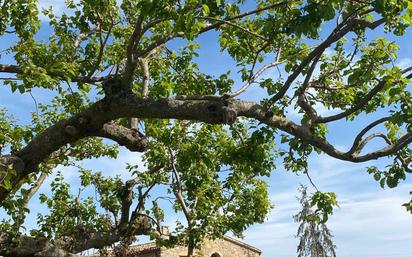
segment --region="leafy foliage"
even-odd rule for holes
[[[263,222],[271,206],[268,197],[267,184],[260,177],[269,175],[274,166],[273,158],[276,156],[268,151],[273,147],[273,136],[270,130],[256,130],[249,137],[247,127],[240,122],[233,125],[229,131],[219,125],[205,125],[201,126],[188,122],[175,121],[174,124],[147,123],[146,134],[152,136],[157,145],[145,153],[149,165],[163,165],[163,169],[165,182],[171,186],[167,190],[176,197],[174,204],[175,211],[187,212],[186,216],[188,227],[177,226],[177,234],[194,241],[197,248],[205,237],[218,238],[231,231],[236,235],[240,236],[247,227],[256,222]],[[231,133],[239,133],[234,137],[230,137]]]

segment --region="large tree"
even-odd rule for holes
[[[148,0],[94,0],[66,1],[65,13],[55,14],[52,9],[39,10],[35,0],[0,0],[0,34],[5,45],[1,51],[0,73],[4,74],[2,89],[23,95],[39,89],[55,98],[50,102],[36,101],[37,111],[33,112],[31,121],[16,121],[6,109],[0,111],[0,201],[12,219],[3,223],[0,238],[0,254],[17,256],[73,254],[91,248],[101,248],[117,242],[131,243],[126,239],[135,235],[152,233],[145,220],[144,203],[153,185],[165,183],[168,173],[172,195],[187,197],[179,203],[192,204],[191,209],[210,207],[214,192],[223,197],[225,192],[263,196],[252,203],[257,206],[261,203],[263,214],[268,210],[265,188],[258,176],[268,176],[274,160],[282,160],[286,170],[306,172],[308,157],[316,151],[341,160],[358,163],[371,161],[381,158],[390,162],[383,171],[372,165],[368,170],[383,186],[395,187],[411,171],[412,113],[411,85],[412,67],[398,67],[398,40],[406,40],[404,36],[411,24],[412,2],[405,0],[348,1],[334,0],[286,1],[264,0],[254,1],[192,0],[188,1]],[[125,182],[114,178],[109,179],[83,171],[82,186],[94,185],[99,190],[101,207],[120,217],[111,224],[111,219],[98,214],[93,201],[70,195],[61,174],[52,186],[53,195],[41,197],[51,210],[50,215],[39,220],[42,231],[34,231],[30,236],[19,233],[29,201],[47,176],[58,165],[77,165],[80,159],[117,156],[116,145],[107,144],[108,139],[135,152],[144,152],[148,170]],[[199,36],[204,34],[220,43],[220,51],[212,54],[230,56],[234,65],[218,73],[199,69],[197,52]],[[329,137],[328,125],[337,123],[352,124],[359,123],[363,126],[351,140],[349,149],[341,150]],[[231,207],[224,214],[242,217],[236,225],[224,224],[217,236],[226,230],[243,231],[250,222],[263,221],[261,216]],[[266,91],[257,102],[241,100],[248,97],[247,90],[251,87],[260,87]],[[320,194],[316,201],[319,211],[327,216],[332,211],[325,195]],[[210,218],[189,214],[189,218],[199,219],[198,231],[209,232]],[[216,188],[208,194],[195,188],[208,184]],[[262,79],[262,75],[270,69],[278,69],[279,74]],[[174,139],[161,133],[177,130],[182,126],[188,127],[179,130]],[[212,183],[216,174],[229,182]],[[365,114],[375,118],[372,122],[363,125]],[[86,219],[90,227],[73,228]],[[334,109],[333,114],[322,115],[320,109]],[[203,132],[199,139],[183,136]],[[224,196],[217,210],[227,207]],[[384,140],[385,145],[370,143],[376,139]],[[137,202],[135,211],[130,213],[132,201]],[[276,148],[272,142],[277,135],[280,139]],[[63,212],[72,212],[72,216],[62,218]],[[39,12],[49,23],[40,22]],[[245,199],[240,197],[238,206],[242,206]],[[241,184],[250,177],[250,184]],[[153,215],[162,216],[153,208]],[[56,227],[46,227],[51,221]],[[290,111],[299,114],[292,117]],[[177,143],[179,139],[189,141]]]

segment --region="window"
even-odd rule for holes
[[[214,253],[210,256],[213,257],[221,257],[221,255],[217,253]]]

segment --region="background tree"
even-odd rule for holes
[[[412,67],[401,67],[397,65],[399,47],[392,38],[400,39],[411,25],[412,6],[408,0],[345,1],[337,0],[284,1],[262,0],[252,2],[212,0],[169,1],[133,0],[96,0],[66,1],[67,10],[60,14],[54,13],[53,9],[39,10],[35,0],[0,0],[0,35],[7,44],[1,51],[0,73],[4,74],[2,90],[9,90],[16,95],[30,95],[37,90],[52,97],[52,101],[35,100],[37,109],[29,120],[18,120],[6,109],[0,111],[0,202],[10,217],[2,223],[0,238],[0,254],[13,256],[73,254],[91,248],[103,248],[118,242],[129,244],[133,236],[153,233],[140,218],[148,206],[141,206],[152,186],[168,176],[175,188],[181,184],[185,203],[192,203],[200,192],[190,185],[195,182],[204,187],[203,179],[196,181],[199,171],[211,176],[229,166],[227,178],[268,176],[268,166],[257,170],[255,160],[261,161],[274,152],[287,170],[301,172],[306,170],[308,157],[316,151],[341,160],[358,163],[372,161],[368,171],[383,186],[394,187],[411,172],[412,110],[411,89]],[[29,235],[22,230],[29,200],[33,197],[47,175],[53,173],[57,165],[78,166],[80,161],[88,158],[117,157],[119,144],[132,151],[145,153],[148,170],[130,181],[106,180],[91,172],[92,184],[101,191],[100,198],[88,201],[68,192],[62,176],[54,184],[53,194],[42,198],[52,212],[42,220],[56,221],[52,227],[43,226],[43,232]],[[156,131],[180,126],[189,121],[193,130],[206,129],[208,136],[219,130],[219,138],[203,138],[224,149],[225,138],[241,150],[229,152],[228,160],[196,159],[186,152],[184,144],[175,144],[182,148],[177,149]],[[222,52],[230,57],[236,65],[216,73],[201,69],[197,63],[199,36],[213,30],[209,35],[218,41]],[[335,123],[362,126],[347,150],[341,150],[330,138]],[[323,220],[332,212],[328,194],[317,193],[314,200]],[[256,84],[267,92],[255,102],[236,99],[240,96],[247,98],[246,91]],[[92,225],[81,230],[89,236],[81,237],[73,236],[74,227],[86,220]],[[261,216],[248,220],[249,215],[229,211],[243,218],[244,225],[261,220]],[[262,136],[269,143],[268,136],[277,139],[278,144],[262,148]],[[385,169],[378,169],[372,162],[378,158],[389,162]],[[263,79],[264,71],[279,68],[279,74]],[[198,170],[185,163],[185,159],[205,165]],[[107,210],[111,221],[102,217],[95,205]],[[319,108],[334,109],[334,114],[323,115]],[[39,11],[50,20],[48,24],[39,20]],[[365,125],[362,119],[366,114],[373,120]],[[69,218],[62,218],[64,212],[75,213]],[[190,134],[192,130],[183,130],[178,136]],[[378,139],[383,140],[384,145],[372,143]],[[265,207],[267,198],[257,201]],[[176,173],[185,179],[177,182]],[[78,242],[63,243],[69,238]],[[131,213],[132,205],[138,209]],[[156,149],[161,144],[165,150]],[[289,111],[299,114],[293,117]]]
[[[332,240],[333,236],[327,226],[326,221],[319,217],[317,213],[312,208],[315,204],[310,198],[307,193],[307,187],[302,185],[299,190],[302,195],[298,199],[303,209],[297,214],[294,217],[295,222],[299,223],[299,226],[296,237],[299,238],[299,243],[297,249],[298,257],[336,257],[336,246],[334,245]],[[336,201],[332,194],[330,201],[333,201],[332,205],[336,205]]]

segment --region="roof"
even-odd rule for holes
[[[261,250],[248,244],[247,244],[242,241],[228,236],[224,236],[223,239],[234,244],[238,245],[253,251],[258,253],[261,254],[262,252]]]
[[[137,244],[139,245],[130,246],[127,254],[130,255],[128,254],[135,256],[135,254],[143,254],[147,253],[158,252],[160,249],[160,247],[155,244],[157,243],[153,242],[149,242],[151,243]]]
[[[134,245],[129,247],[127,251],[127,257],[132,256],[138,256],[142,254],[152,253],[156,253],[160,251],[160,247],[155,244],[157,243],[153,242],[149,242],[151,243],[146,243]],[[109,255],[107,256],[113,257],[114,255],[113,251],[109,251]],[[100,255],[96,254],[95,254],[91,256],[94,256],[96,257]]]

